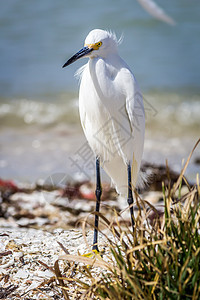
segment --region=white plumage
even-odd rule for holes
[[[145,127],[145,116],[142,96],[135,78],[133,74],[127,65],[118,54],[118,43],[115,35],[107,31],[96,29],[90,32],[86,38],[85,43],[85,47],[69,60],[64,66],[68,65],[77,59],[84,56],[89,57],[89,61],[84,67],[81,77],[79,96],[79,106],[81,123],[86,137],[95,155],[99,157],[102,166],[110,177],[116,188],[117,192],[125,196],[127,195],[128,186],[127,175],[127,166],[130,162],[132,177],[132,184],[135,188],[140,167],[143,150]]]

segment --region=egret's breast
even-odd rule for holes
[[[102,82],[103,78],[107,83],[106,75],[103,70],[99,73],[97,75],[95,69],[91,69],[91,66],[87,65],[82,76],[79,95],[79,108],[81,121],[84,132],[89,143],[96,155],[100,155],[103,161],[110,160],[110,155],[116,152],[115,145],[113,142],[114,138],[115,130],[113,126],[113,117],[109,110],[108,104],[110,105],[109,101],[112,99],[112,107],[115,99],[114,93],[111,98],[109,84]]]
[[[102,125],[102,123],[107,116],[108,118],[108,113],[104,104],[102,100],[102,96],[96,83],[95,77],[97,77],[93,74],[92,74],[90,70],[88,65],[87,65],[83,73],[83,74],[80,87],[79,96],[79,101],[81,117],[82,119],[82,112],[87,115],[87,118],[94,124]]]

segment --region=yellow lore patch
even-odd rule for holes
[[[89,48],[89,49],[93,48],[92,49],[96,50],[100,49],[99,48],[102,44],[102,42],[96,42],[98,43],[90,44],[85,44],[84,46]]]

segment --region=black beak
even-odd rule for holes
[[[80,58],[83,57],[89,53],[93,51],[93,48],[88,48],[87,46],[85,47],[84,47],[69,59],[62,67],[63,68],[71,64]]]

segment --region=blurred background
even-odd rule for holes
[[[81,60],[65,69],[61,67],[71,55],[81,48],[89,31],[95,28],[108,29],[114,31],[119,39],[123,35],[123,41],[119,48],[120,55],[128,64],[134,73],[144,96],[146,115],[146,135],[144,155],[144,161],[165,164],[166,158],[174,170],[180,171],[183,159],[186,159],[199,136],[200,120],[200,2],[196,0],[170,0],[166,1],[156,0],[157,4],[161,5],[165,12],[175,20],[176,25],[172,26],[153,18],[134,0],[104,0],[95,2],[90,0],[80,1],[64,1],[45,0],[41,1],[11,0],[1,2],[0,19],[0,115],[0,177],[26,182],[34,182],[40,179],[45,179],[55,173],[65,173],[72,177],[85,176],[79,172],[82,166],[87,174],[92,174],[92,168],[83,161],[78,165],[72,163],[72,158],[76,155],[87,145],[80,125],[78,107],[78,82],[74,76],[75,71],[88,60]],[[194,181],[196,172],[199,171],[200,151],[198,146],[187,172],[188,177]]]

